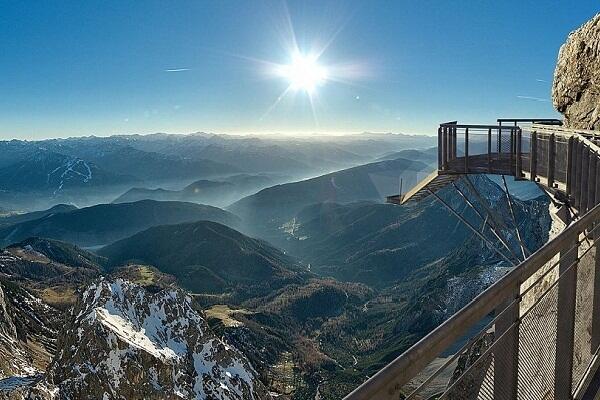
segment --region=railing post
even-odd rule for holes
[[[574,167],[574,140],[572,136],[568,138],[567,147],[567,157],[566,180],[566,194],[569,199],[571,195],[573,190],[574,176],[575,178],[574,170],[573,165]]]
[[[587,207],[590,211],[596,204],[597,199],[596,196],[596,172],[597,168],[598,154],[590,149],[588,152],[588,162],[589,166],[588,171],[588,192]]]
[[[516,133],[516,144],[515,142],[516,150],[516,168],[515,175],[516,179],[521,179],[522,177],[522,158],[521,160],[522,153],[522,142],[521,144],[522,136],[522,132],[520,128],[517,128]]]
[[[583,142],[578,140],[576,148],[577,158],[575,168],[575,181],[574,200],[574,204],[575,208],[577,208],[579,215],[582,215],[580,207],[581,203],[582,183],[582,177],[583,155]]]
[[[451,127],[448,128],[447,141],[447,147],[448,151],[447,160],[449,161],[453,160],[453,156],[454,152],[453,147],[453,139],[452,137],[454,133],[454,129]]]
[[[448,158],[450,160],[454,159],[454,147],[453,149],[454,142],[453,138],[454,132],[454,128],[450,127],[449,129],[448,142],[449,153]]]
[[[586,213],[588,209],[588,197],[589,183],[588,179],[589,169],[589,160],[590,154],[588,146],[584,146],[582,152],[582,164],[581,179],[582,181],[580,201],[579,200],[580,208],[580,216]]]
[[[448,129],[445,125],[442,129],[442,167],[443,171],[448,169],[447,160],[447,131]]]
[[[501,158],[502,149],[501,142],[502,124],[502,122],[499,122],[498,134],[497,141],[498,157]]]
[[[469,164],[468,160],[469,154],[469,128],[465,128],[465,173],[468,173],[469,169],[468,164]]]
[[[554,152],[555,146],[555,135],[550,133],[549,137],[548,150],[548,188],[552,188],[554,184],[555,170],[555,159],[554,155],[555,151]]]
[[[442,139],[442,127],[438,127],[438,170],[441,170],[443,166],[442,155],[443,150]]]
[[[453,132],[453,137],[452,135],[453,141],[453,159],[456,159],[457,157],[457,128],[455,127],[452,128]]]
[[[556,342],[554,399],[570,399],[572,396],[572,380],[574,341],[574,329],[576,298],[578,246],[577,237],[568,247],[560,252],[557,309],[557,331]]]
[[[514,134],[514,130],[515,129],[511,128],[510,133],[509,153],[509,171],[513,170],[514,167],[513,162],[513,150]]]
[[[517,398],[518,378],[519,330],[519,309],[520,305],[519,298],[519,289],[520,285],[517,285],[511,298],[498,310],[499,316],[495,323],[495,338],[502,336],[494,346],[497,351],[494,352],[494,400],[511,400]]]
[[[531,134],[530,147],[530,180],[535,182],[537,174],[537,134],[534,130]]]
[[[488,130],[488,134],[487,153],[487,157],[488,171],[490,174],[492,170],[491,167],[491,160],[492,134],[492,130],[490,127]]]

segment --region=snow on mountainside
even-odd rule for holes
[[[90,286],[85,292],[81,301],[72,311],[67,330],[61,334],[58,345],[59,351],[48,371],[48,380],[56,385],[61,398],[118,399],[140,398],[153,399],[263,399],[270,398],[267,391],[258,378],[256,373],[243,354],[229,346],[213,334],[202,317],[192,306],[191,297],[179,290],[162,290],[152,294],[141,287],[120,279],[104,280]]]
[[[55,195],[69,189],[118,184],[137,181],[132,177],[109,172],[101,169],[96,164],[88,162],[78,157],[63,155],[39,147],[26,157],[18,160],[14,163],[0,168],[0,189],[19,192],[28,191],[43,191]]]

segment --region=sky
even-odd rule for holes
[[[378,1],[232,1],[228,0],[202,1],[0,1],[0,139],[36,139],[74,136],[164,132],[171,133],[292,134],[381,132],[435,134],[438,123],[453,119],[466,123],[490,123],[501,117],[558,117],[551,104],[551,84],[558,51],[568,34],[600,10],[598,1],[532,1],[526,0],[478,1]],[[289,89],[289,77],[283,76],[280,68],[293,62],[293,52],[315,57],[327,76],[311,92]]]

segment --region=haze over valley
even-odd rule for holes
[[[242,354],[257,399],[277,394],[289,399],[339,398],[502,275],[508,266],[432,198],[406,208],[385,204],[385,197],[418,183],[438,165],[433,137],[395,134],[368,134],[306,139],[302,138],[234,137],[200,134],[177,136],[159,134],[22,142],[0,142],[7,156],[1,167],[2,202],[0,271],[4,285],[14,285],[48,306],[43,313],[43,335],[27,331],[13,337],[22,344],[22,358],[14,362],[8,375],[39,371],[7,393],[50,393],[55,389],[79,398],[90,383],[81,370],[82,354],[66,354],[62,348],[70,341],[60,338],[60,320],[68,331],[88,329],[69,317],[71,308],[108,306],[89,302],[89,290],[101,290],[107,297],[133,293],[167,293],[168,302],[179,302],[185,295],[208,329]],[[550,223],[547,198],[533,185],[520,186],[523,200],[515,200],[515,210],[528,247],[534,250],[547,240]],[[509,224],[511,220],[502,188],[483,175],[457,184],[472,183]],[[123,358],[119,381],[154,379],[135,372],[155,351],[132,341],[140,356]],[[136,322],[123,315],[118,322],[97,317],[100,324],[125,340],[124,330],[135,330]],[[100,351],[93,362],[104,366],[113,346],[91,335],[89,344]],[[474,223],[478,218],[451,189],[440,193]],[[27,345],[31,340],[52,343],[41,357],[30,352]],[[136,300],[119,297],[117,308],[144,306]],[[172,346],[149,339],[153,348],[167,350]],[[106,392],[118,390],[108,383],[113,375],[101,384]],[[164,365],[155,373],[159,376],[176,367]],[[60,375],[80,383],[66,386]],[[116,318],[109,307],[105,317]],[[517,241],[509,243],[518,252]]]

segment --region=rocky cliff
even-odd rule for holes
[[[267,391],[257,378],[254,370],[242,354],[229,346],[215,336],[199,313],[192,307],[191,298],[180,290],[162,290],[156,293],[150,293],[139,286],[120,279],[111,281],[104,280],[87,288],[81,302],[73,309],[69,328],[61,336],[58,343],[59,352],[49,369],[48,379],[58,386],[61,398],[96,399],[122,399],[135,398],[158,399],[264,399],[269,397]]]
[[[0,280],[0,388],[5,378],[10,377],[14,378],[37,375],[43,371],[51,360],[54,353],[56,332],[58,323],[58,311],[44,304],[36,297],[17,286]]]
[[[565,116],[564,120],[566,127],[584,129],[600,129],[600,13],[570,34],[565,44],[561,47],[555,71],[552,92],[554,107]]]
[[[10,377],[0,380],[0,399],[128,399],[168,399],[261,400],[270,398],[269,393],[244,355],[214,335],[199,311],[193,308],[190,296],[178,289],[158,289],[152,292],[120,278],[103,279],[89,286],[70,313],[56,343],[56,355],[43,375],[39,368],[16,367],[5,372]],[[9,324],[2,324],[7,332],[0,332],[0,339],[6,335],[16,336],[16,328]],[[0,307],[0,322],[7,318],[5,310]]]

